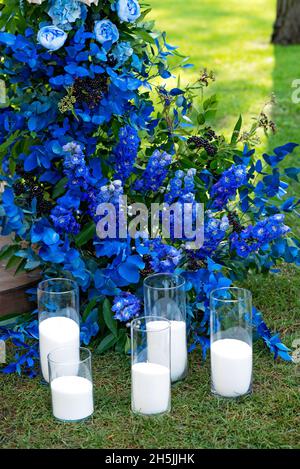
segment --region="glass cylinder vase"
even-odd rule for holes
[[[170,357],[170,322],[160,317],[152,316],[138,318],[132,321],[131,326],[131,350],[132,364],[131,368],[132,376],[132,412],[143,415],[156,415],[165,413],[170,411],[171,401]]]
[[[38,298],[39,326],[39,338],[40,360],[41,369],[44,380],[49,382],[48,366],[47,359],[48,354],[55,349],[64,346],[68,346],[72,353],[73,358],[77,361],[78,357],[80,344],[80,336],[79,297],[79,292],[77,283],[71,280],[62,278],[55,278],[42,281],[39,283],[37,292]]]
[[[66,422],[73,422],[85,419],[92,415],[94,409],[93,396],[92,370],[91,365],[91,353],[87,348],[81,347],[78,351],[77,359],[74,358],[72,347],[61,347],[50,352],[48,356],[48,363],[53,415],[59,420]]]
[[[155,315],[169,320],[171,327],[171,379],[173,383],[182,379],[186,376],[188,367],[187,340],[186,309],[186,302],[185,279],[179,275],[168,273],[159,273],[147,277],[144,281],[144,299],[145,315]]]
[[[224,287],[212,291],[210,297],[210,310],[211,314],[210,318],[211,342],[211,385],[212,393],[219,396],[233,398],[247,394],[252,392],[252,295],[248,290],[240,288],[230,287]]]

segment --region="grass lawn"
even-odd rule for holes
[[[281,361],[275,362],[261,342],[256,342],[255,347],[253,395],[235,401],[218,399],[210,395],[209,359],[203,364],[198,350],[190,356],[190,371],[186,380],[173,386],[172,397],[172,410],[169,415],[156,418],[133,417],[130,411],[130,366],[129,359],[121,355],[109,353],[103,356],[94,356],[93,364],[96,408],[93,418],[81,424],[58,424],[51,416],[49,388],[41,385],[38,377],[33,380],[13,376],[1,377],[0,438],[0,447],[7,448],[279,448],[300,448],[300,419],[299,415],[300,399],[300,372],[296,373],[296,366]],[[267,277],[257,277],[247,284],[254,294],[254,302],[263,311],[270,326],[280,331],[287,345],[291,345],[293,339],[299,336],[300,278],[292,267],[278,275]]]
[[[1,403],[0,410],[0,446],[6,448],[192,448],[300,448],[300,375],[295,366],[281,361],[275,362],[261,342],[255,344],[254,391],[253,396],[234,401],[216,399],[210,395],[209,362],[202,363],[199,351],[192,353],[190,371],[187,379],[173,387],[171,414],[160,418],[133,417],[130,412],[130,366],[127,358],[116,354],[94,357],[94,372],[96,409],[93,418],[82,424],[69,425],[56,423],[51,416],[49,389],[40,385],[40,381],[12,376],[0,378]],[[275,0],[253,0],[249,3],[238,0],[150,0],[158,26],[168,31],[169,42],[180,46],[181,51],[191,56],[196,69],[185,76],[186,81],[195,77],[200,68],[206,67],[216,72],[217,81],[212,88],[220,96],[220,103],[217,126],[226,132],[231,130],[239,114],[244,114],[246,126],[251,122],[251,117],[259,112],[273,91],[277,95],[278,104],[270,109],[280,131],[268,141],[262,140],[260,148],[265,150],[289,141],[299,141],[300,105],[291,103],[292,80],[300,77],[298,62],[300,47],[275,47],[268,43],[275,15]],[[300,337],[300,272],[293,268],[284,268],[281,274],[266,278],[258,276],[249,280],[247,286],[253,291],[254,303],[262,311],[269,326],[281,333],[286,344],[291,346],[293,339]],[[287,164],[296,163],[299,151],[290,158]]]

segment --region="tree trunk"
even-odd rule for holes
[[[277,15],[274,27],[272,38],[272,42],[275,44],[280,44],[284,45],[293,44],[300,44],[300,0],[277,0]]]

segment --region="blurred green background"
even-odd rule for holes
[[[276,14],[276,0],[253,0],[249,1],[233,0],[148,0],[153,10],[150,15],[157,21],[157,28],[167,31],[168,40],[172,44],[179,46],[181,52],[191,57],[191,61],[195,66],[193,70],[184,72],[184,80],[194,80],[201,69],[207,67],[215,72],[217,80],[209,90],[216,92],[220,102],[216,126],[227,134],[232,130],[239,114],[243,115],[245,127],[250,124],[253,116],[257,115],[273,92],[277,98],[277,104],[268,109],[277,125],[279,131],[267,141],[263,138],[259,149],[271,149],[288,141],[300,142],[300,104],[293,104],[291,97],[293,80],[300,78],[300,46],[273,46],[270,42],[273,24]],[[300,152],[292,154],[294,162]]]

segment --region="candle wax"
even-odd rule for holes
[[[215,392],[220,395],[226,397],[235,397],[247,393],[251,384],[252,370],[252,349],[246,342],[235,339],[221,339],[212,343],[211,348],[211,363],[212,381]]]

